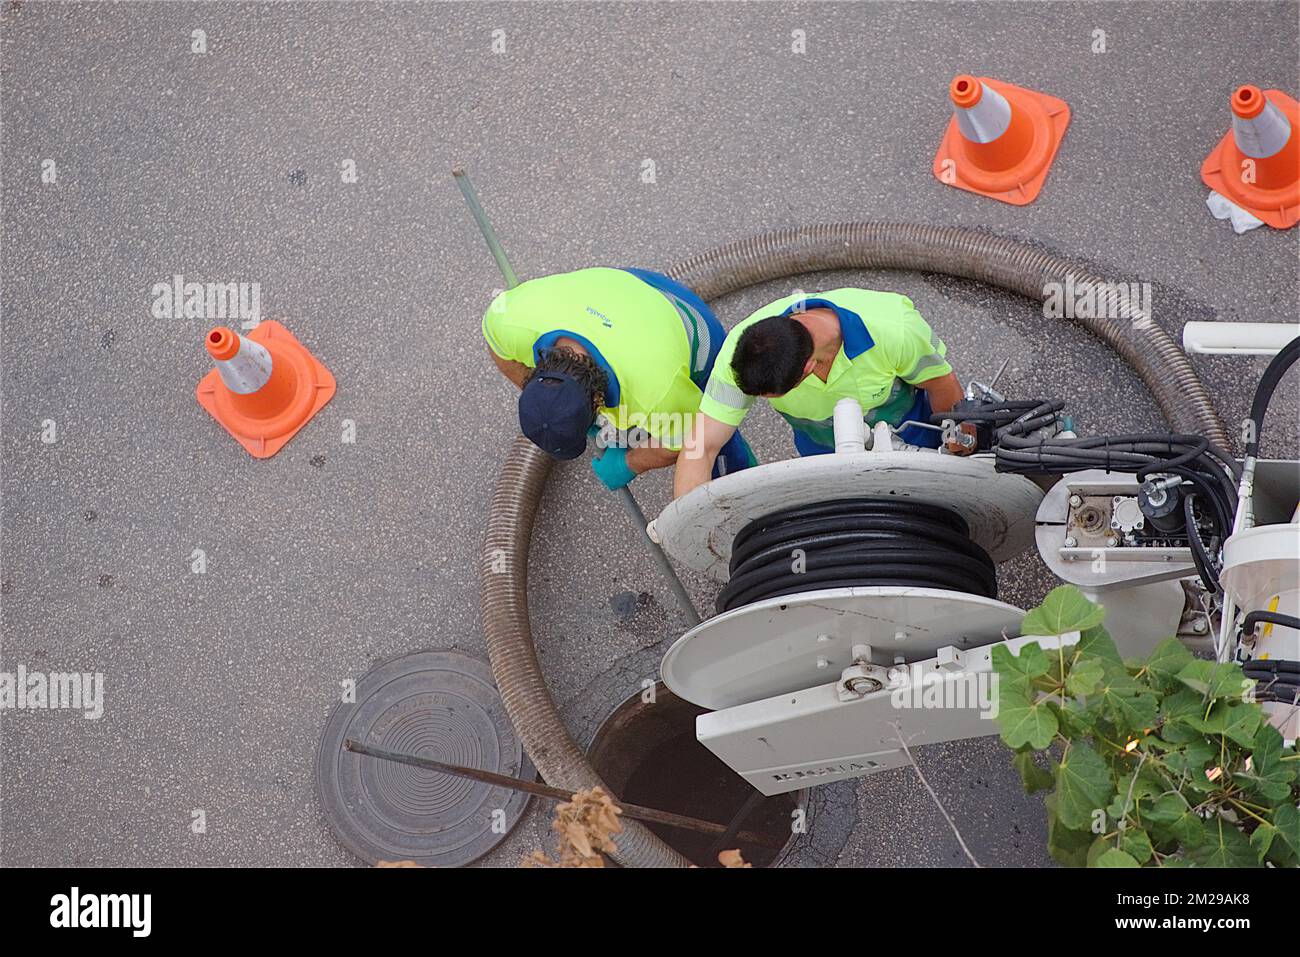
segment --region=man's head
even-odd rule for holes
[[[750,325],[741,335],[732,358],[732,367],[739,388],[747,395],[771,397],[787,394],[813,370],[814,339],[807,327],[794,316],[777,316],[766,317]]]
[[[590,357],[565,348],[554,348],[541,352],[536,366],[530,373],[519,398],[519,420],[522,433],[545,452],[559,459],[574,459],[586,449],[586,432],[594,422],[596,411],[604,405],[608,384],[604,370]]]

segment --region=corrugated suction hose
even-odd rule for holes
[[[1129,296],[1127,284],[1104,280],[1058,256],[1020,242],[964,228],[907,224],[858,222],[778,230],[717,248],[674,265],[667,273],[709,301],[762,281],[828,270],[897,268],[950,274],[987,283],[1043,301],[1051,284],[1072,282],[1076,291],[1094,289],[1101,314],[1118,318],[1078,318],[1074,320],[1114,349],[1147,385],[1174,431],[1199,433],[1226,448],[1230,438],[1203,385],[1181,349]],[[484,631],[492,668],[508,714],[533,762],[549,785],[575,790],[604,785],[566,729],[545,682],[532,641],[527,604],[527,560],[534,518],[553,461],[520,435],[511,446],[493,494],[481,569],[481,605]],[[688,861],[638,822],[625,820],[615,859],[625,866],[688,866]]]

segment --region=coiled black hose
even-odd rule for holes
[[[753,521],[735,537],[729,566],[731,578],[716,599],[719,613],[768,598],[828,588],[875,585],[937,588],[996,598],[996,568],[990,556],[970,538],[968,525],[958,513],[944,507],[907,499],[887,498],[855,498],[784,509]]]

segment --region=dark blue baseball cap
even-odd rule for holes
[[[545,452],[559,459],[573,459],[582,454],[586,447],[587,433],[595,418],[592,397],[588,389],[571,376],[555,371],[539,371],[531,377],[521,392],[518,405],[520,426],[524,435]]]

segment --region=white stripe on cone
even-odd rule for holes
[[[1287,118],[1272,101],[1266,98],[1264,109],[1256,117],[1246,119],[1233,114],[1232,125],[1235,142],[1239,150],[1247,156],[1254,158],[1266,158],[1274,155],[1286,145],[1291,134],[1291,127]]]
[[[979,100],[971,108],[964,108],[954,104],[954,112],[960,132],[968,140],[979,143],[987,143],[997,139],[1005,132],[1010,123],[1011,113],[1010,105],[1002,95],[981,82],[980,84],[982,92]]]
[[[233,392],[240,394],[249,394],[257,391],[263,387],[269,379],[272,371],[272,359],[270,353],[261,345],[241,335],[236,334],[239,340],[239,350],[230,360],[214,360],[221,378],[226,386]]]

